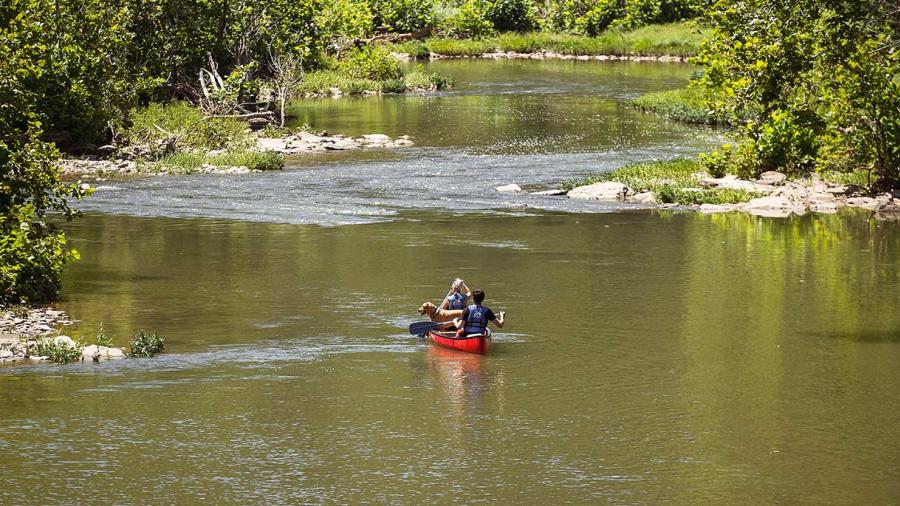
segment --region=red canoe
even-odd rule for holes
[[[489,331],[486,335],[475,335],[457,339],[455,331],[447,332],[433,331],[428,332],[428,339],[435,344],[443,347],[471,353],[485,355],[490,352],[492,344],[492,339]]]

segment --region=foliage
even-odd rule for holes
[[[338,69],[343,75],[353,78],[380,81],[402,78],[403,74],[399,61],[395,58],[384,48],[375,46],[368,46],[353,51],[338,63]]]
[[[613,22],[622,17],[624,13],[618,0],[600,0],[582,16],[577,19],[575,23],[576,30],[581,33],[592,36],[598,35],[607,29]]]
[[[95,338],[95,345],[102,347],[113,347],[113,342],[112,338],[108,336],[105,332],[101,322],[100,328]]]
[[[416,66],[404,76],[403,82],[405,90],[415,91],[420,90],[437,91],[449,87],[452,83],[450,79],[436,72],[432,73],[426,72],[424,66],[420,64]]]
[[[365,38],[371,36],[374,30],[376,18],[376,14],[369,2],[364,0],[335,0],[324,5],[322,12],[317,18],[317,22],[322,28],[324,32],[339,37]]]
[[[494,29],[502,32],[509,31],[526,31],[535,28],[537,22],[532,11],[532,3],[528,0],[493,0],[488,6],[485,15],[486,19],[492,23]]]
[[[141,328],[134,336],[129,345],[129,356],[134,357],[151,357],[160,352],[164,349],[165,338],[159,337],[156,333],[149,333]]]
[[[455,38],[472,38],[476,39],[488,36],[494,34],[494,27],[492,22],[487,18],[488,14],[488,3],[483,0],[465,0],[459,7],[454,15],[443,20],[440,30],[444,35]]]
[[[210,155],[200,152],[178,152],[165,157],[155,163],[148,165],[150,171],[158,171],[162,169],[175,173],[186,174],[197,172],[205,165],[210,165],[218,167],[246,167],[251,170],[281,170],[284,165],[284,157],[278,152],[261,152],[253,150],[233,150],[218,154]]]
[[[706,188],[701,189],[693,188],[681,188],[671,185],[664,185],[655,190],[660,201],[664,203],[673,203],[681,205],[695,205],[712,204],[716,205],[742,203],[763,196],[763,194],[744,190],[732,189]]]
[[[126,137],[132,143],[156,146],[172,140],[181,149],[219,149],[246,146],[250,143],[249,130],[245,122],[232,118],[209,118],[198,109],[185,102],[178,101],[166,104],[154,103],[145,108],[132,111],[131,116],[132,125],[126,133]]]
[[[43,116],[41,110],[47,99],[43,78],[52,74],[49,49],[41,41],[45,28],[29,15],[17,15],[14,19],[0,18],[0,48],[0,303],[37,302],[51,300],[59,292],[59,279],[63,266],[77,258],[77,252],[67,248],[65,236],[56,226],[45,221],[47,212],[57,212],[68,220],[78,214],[69,207],[69,199],[81,199],[89,191],[76,184],[66,184],[59,181],[58,152],[53,146],[41,141]],[[2,15],[14,13],[25,7],[14,1]]]
[[[793,175],[803,175],[818,170],[872,171],[877,177],[876,187],[886,189],[900,182],[900,88],[895,77],[900,73],[896,11],[886,2],[879,0],[819,2],[809,0],[787,3],[771,0],[720,0],[713,9],[714,35],[704,47],[697,61],[706,68],[701,81],[711,92],[710,108],[734,121],[743,118],[744,124],[737,136],[738,146],[730,153],[717,155],[734,166],[734,172],[752,175],[769,170],[778,170]]]
[[[47,357],[50,361],[58,363],[66,363],[82,360],[82,347],[77,343],[74,347],[67,344],[63,341],[57,343],[56,338],[52,337],[35,339],[35,343],[29,350],[29,354],[33,356],[42,356]]]
[[[431,0],[371,0],[376,14],[375,18],[376,26],[382,26],[388,31],[397,33],[416,32],[427,28],[432,25],[434,18],[434,5]]]

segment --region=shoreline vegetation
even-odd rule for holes
[[[127,348],[113,346],[113,339],[104,332],[102,323],[97,334],[92,338],[82,337],[75,339],[63,334],[60,327],[73,324],[72,320],[65,312],[43,307],[21,305],[11,306],[0,305],[0,365],[25,362],[55,362],[59,363],[82,362],[96,362],[136,357],[151,357],[164,350],[165,339],[155,333],[139,330],[130,341]]]
[[[382,44],[392,52],[413,59],[465,57],[498,58],[540,58],[655,61],[685,61],[699,52],[702,42],[709,34],[709,30],[695,21],[685,21],[639,27],[631,30],[607,30],[595,36],[565,33],[541,32],[511,32],[471,39],[463,39],[448,37],[434,37],[421,40]]]
[[[781,218],[810,213],[834,213],[843,208],[858,208],[871,211],[876,219],[882,221],[900,221],[900,190],[872,195],[867,184],[869,175],[861,172],[851,173],[832,173],[800,178],[791,178],[777,171],[764,172],[756,179],[743,179],[733,175],[712,176],[701,161],[694,159],[675,160],[633,163],[612,171],[563,182],[559,191],[536,192],[535,195],[559,196],[590,201],[631,203],[660,208],[682,208],[708,213],[739,211],[762,217]],[[522,191],[517,185],[498,186],[497,191]]]

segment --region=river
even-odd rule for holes
[[[81,320],[70,333],[92,335],[99,324],[122,345],[141,327],[165,336],[166,352],[154,358],[95,364],[0,367],[0,503],[565,503],[788,503],[879,504],[900,502],[900,233],[900,224],[875,222],[860,212],[778,219],[649,210],[498,193],[492,187],[510,182],[541,190],[563,179],[640,160],[692,154],[715,143],[720,133],[630,111],[622,99],[683,84],[693,69],[671,63],[481,62],[453,60],[431,64],[458,79],[455,89],[435,95],[311,101],[293,106],[297,122],[336,132],[410,134],[418,145],[407,150],[334,154],[292,160],[284,172],[233,176],[166,177],[110,182],[83,206],[87,215],[66,228],[83,259],[65,271],[62,308]],[[509,314],[488,358],[432,348],[404,331],[422,300],[439,301],[455,275],[487,291],[486,305]]]

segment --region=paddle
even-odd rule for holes
[[[409,325],[409,330],[410,334],[417,335],[421,335],[425,334],[430,331],[438,329],[448,324],[452,325],[452,322],[415,322]]]

